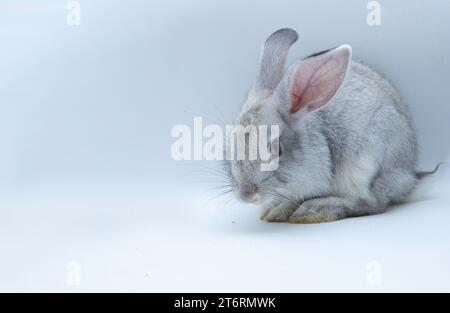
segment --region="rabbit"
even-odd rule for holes
[[[415,171],[418,154],[416,134],[410,112],[394,87],[385,79],[368,66],[352,60],[352,48],[348,45],[343,45],[296,60],[284,73],[284,66],[289,47],[298,40],[297,32],[288,28],[283,28],[272,34],[265,42],[262,48],[256,80],[236,120],[234,125],[279,125],[279,135],[276,139],[269,138],[267,143],[277,154],[278,168],[274,171],[262,171],[257,168],[262,160],[225,160],[225,167],[230,179],[234,194],[239,200],[263,205],[261,219],[268,222],[313,223],[329,222],[347,218],[383,213],[392,204],[401,202],[413,191],[421,175]]]

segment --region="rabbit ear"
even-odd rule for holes
[[[296,31],[288,28],[284,28],[275,32],[268,38],[263,46],[261,51],[259,67],[255,88],[256,91],[268,91],[273,92],[283,77],[284,65],[288,51],[291,45],[298,40],[298,35]]]
[[[310,112],[318,109],[330,101],[337,92],[343,81],[348,70],[351,58],[351,47],[347,45],[342,45],[337,48],[312,55],[292,65],[285,77],[283,89],[284,96],[289,104],[288,110],[290,114],[294,114],[300,110]]]

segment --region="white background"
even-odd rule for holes
[[[235,202],[209,201],[215,192],[202,171],[217,164],[178,163],[171,159],[171,128],[178,123],[192,125],[194,116],[203,116],[206,123],[231,122],[254,79],[260,45],[269,34],[280,27],[292,27],[300,33],[300,40],[289,53],[289,62],[298,57],[345,43],[352,45],[354,57],[375,67],[396,85],[413,112],[421,148],[419,167],[425,170],[446,159],[450,148],[450,74],[449,3],[445,1],[381,1],[381,26],[366,25],[366,1],[173,1],[113,0],[81,1],[81,26],[71,27],[66,24],[66,1],[1,1],[0,7],[0,290],[15,290],[282,291],[320,290],[449,290],[450,272],[449,197],[445,165],[426,201],[405,205],[381,216],[361,218],[321,225],[271,225],[258,221],[258,209]],[[368,264],[373,261],[380,266],[381,282],[368,282]],[[68,279],[73,274],[72,261],[81,266],[79,287]]]

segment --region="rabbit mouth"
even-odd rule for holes
[[[252,203],[257,204],[261,203],[263,198],[261,194],[260,193],[256,193],[250,196],[245,197],[241,197],[241,200],[248,203]]]
[[[262,203],[263,199],[263,195],[259,192],[238,191],[237,191],[236,197],[240,200],[247,203],[253,203],[257,204]]]

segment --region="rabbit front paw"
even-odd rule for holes
[[[265,207],[263,208],[263,212],[261,216],[261,220],[268,222],[288,222],[289,217],[296,208],[296,206],[291,203],[286,201],[282,201],[274,200]]]
[[[293,223],[312,224],[330,222],[338,220],[343,218],[343,212],[345,212],[345,207],[340,204],[337,204],[336,198],[329,197],[331,198],[319,198],[310,200],[303,202],[301,206],[290,216],[288,222]]]

